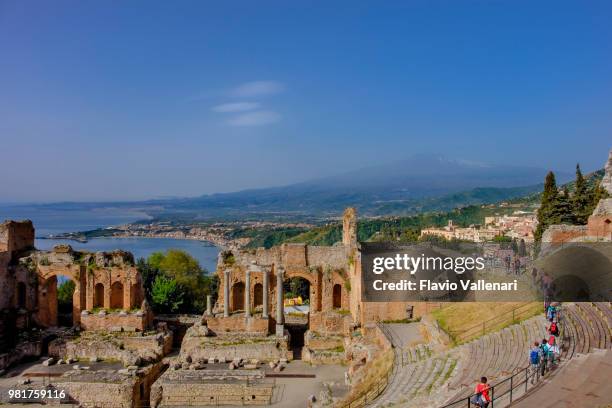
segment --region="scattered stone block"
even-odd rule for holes
[[[268,364],[271,369],[274,369],[276,366],[275,362],[271,361],[270,360],[269,364]]]
[[[135,365],[134,365],[127,366],[127,369],[130,370],[137,370],[138,368],[139,367]]]
[[[207,364],[213,364],[215,363],[215,359],[213,358],[208,358],[207,362],[209,363]]]
[[[31,383],[31,379],[27,378],[23,378],[18,381],[18,385],[26,385]]]
[[[257,369],[257,364],[245,364],[244,367],[244,369],[251,370]]]
[[[233,362],[229,364],[228,368],[229,370],[233,370],[237,367],[236,366]]]
[[[278,373],[282,371],[284,368],[285,367],[281,364],[279,364],[274,368],[274,372]]]
[[[281,358],[280,361],[281,364],[287,364],[288,362],[289,361],[285,358]]]
[[[93,356],[91,357],[90,357],[89,361],[92,362],[98,362],[102,360],[97,356]]]
[[[45,359],[42,363],[43,366],[51,366],[55,363],[55,359],[52,357]]]

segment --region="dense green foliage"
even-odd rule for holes
[[[160,313],[178,312],[185,313],[202,313],[205,307],[206,296],[210,294],[216,299],[218,288],[218,279],[216,275],[210,275],[199,265],[198,261],[182,250],[170,249],[164,253],[159,251],[151,254],[147,260],[140,259],[136,265],[142,275],[147,298],[151,303],[156,311]]]
[[[306,231],[306,228],[292,227],[287,228],[265,228],[261,229],[245,228],[235,230],[228,236],[231,238],[236,238],[247,237],[251,239],[250,243],[245,247],[250,248],[256,248],[261,247],[270,248],[280,244],[285,241]]]
[[[156,312],[169,313],[175,313],[179,311],[185,300],[186,296],[184,290],[175,279],[167,277],[162,274],[156,275],[156,277],[152,285],[151,292],[151,298],[153,307]]]
[[[600,177],[591,177],[587,180],[583,175],[580,169],[579,164],[576,167],[576,178],[574,182],[565,184],[560,192],[557,187],[554,173],[549,172],[546,177],[544,189],[540,197],[540,207],[537,214],[538,220],[538,225],[534,235],[537,243],[541,242],[543,233],[550,225],[559,224],[582,225],[587,223],[589,217],[593,211],[599,200],[606,197],[606,192],[600,185]]]
[[[73,295],[75,290],[75,285],[74,281],[70,280],[66,280],[60,284],[57,290],[58,310],[62,313],[67,313],[72,312],[73,299]]]

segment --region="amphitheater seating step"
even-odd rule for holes
[[[377,407],[432,407],[439,406],[468,397],[481,376],[488,377],[490,384],[494,385],[516,373],[521,373],[528,364],[528,353],[533,343],[547,337],[547,320],[541,315],[486,335],[443,353],[434,353],[423,344],[407,350],[404,343],[396,334],[391,340],[396,345],[395,354],[394,373],[385,391],[371,406]],[[563,304],[561,325],[562,331],[561,339],[563,346],[559,368],[553,371],[538,385],[525,391],[521,386],[513,392],[514,398],[521,398],[520,407],[598,406],[592,404],[612,402],[612,388],[603,390],[606,379],[612,378],[612,306],[608,302]],[[555,402],[555,387],[564,389],[559,394],[568,403],[547,405],[549,400]],[[495,403],[495,407],[507,407],[510,402],[507,394]],[[499,396],[509,389],[509,380],[496,387]],[[515,379],[524,384],[522,378]]]
[[[608,406],[612,400],[612,387],[608,384],[612,376],[612,350],[596,350],[590,354],[579,356],[571,360],[563,367],[549,380],[545,380],[542,386],[530,393],[520,401],[511,406],[519,408],[539,407],[543,408],[572,407],[578,408],[583,407],[591,407]]]

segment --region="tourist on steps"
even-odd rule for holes
[[[534,347],[530,350],[529,355],[529,374],[531,377],[531,384],[534,384],[536,378],[542,355],[542,352],[539,346],[539,342],[534,342]]]
[[[559,329],[557,321],[556,323],[551,317],[549,320],[550,324],[547,330],[550,335],[555,337],[559,336]]]
[[[491,400],[488,392],[490,387],[487,383],[487,377],[481,377],[481,381],[476,385],[475,389],[475,393],[470,400],[471,403],[475,404],[475,406],[483,408],[487,408]]]
[[[560,352],[556,339],[555,335],[551,335],[548,341],[549,351],[549,361],[551,369],[553,365],[557,362],[559,358]]]
[[[542,339],[542,343],[540,344],[540,348],[542,352],[542,357],[540,366],[541,372],[541,376],[544,376],[547,369],[547,362],[549,354],[550,349],[547,343],[547,339]]]

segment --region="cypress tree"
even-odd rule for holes
[[[576,217],[572,207],[569,190],[566,185],[561,193],[563,194],[558,194],[553,206],[553,209],[551,217],[550,224],[576,224]]]
[[[593,190],[589,188],[588,184],[581,171],[579,164],[577,164],[576,169],[575,190],[571,200],[571,207],[574,214],[574,221],[578,224],[586,224],[589,216],[592,212]]]
[[[538,225],[534,234],[535,241],[540,243],[544,230],[553,223],[551,219],[553,215],[555,204],[557,202],[558,194],[555,177],[553,172],[549,171],[545,179],[544,190],[541,197],[541,203],[537,213]]]

